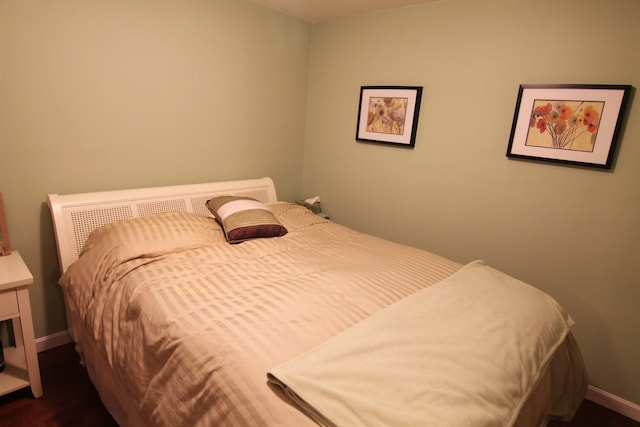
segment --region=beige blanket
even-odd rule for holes
[[[290,232],[284,237],[249,241],[235,245],[227,244],[220,226],[212,219],[184,213],[170,213],[132,219],[100,228],[89,237],[79,260],[68,269],[61,281],[75,323],[68,326],[76,340],[82,337],[79,347],[101,355],[109,372],[103,375],[116,377],[123,390],[113,390],[114,395],[125,396],[141,426],[301,426],[315,424],[287,400],[277,388],[269,386],[266,377],[268,370],[316,346],[396,301],[441,281],[458,270],[461,265],[431,253],[370,236],[332,223],[295,204],[277,203],[269,207]],[[557,375],[570,391],[571,375],[561,366]]]
[[[549,361],[568,333],[573,321],[551,297],[480,262],[473,262],[442,282],[418,292],[381,311],[308,352],[272,369],[269,374],[270,381],[284,388],[287,394],[306,412],[320,424],[326,426],[488,426],[511,426],[516,420],[520,409],[546,370]]]

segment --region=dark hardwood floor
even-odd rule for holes
[[[72,343],[39,353],[39,360],[44,396],[38,399],[34,399],[29,388],[25,389],[0,397],[0,426],[43,427],[117,427],[117,425],[103,406],[87,375],[85,368],[79,364],[79,360]]]
[[[0,397],[0,426],[42,427],[113,427],[117,425],[102,405],[97,394],[90,381],[84,368],[79,365],[72,343],[39,353],[39,357],[44,394],[41,399],[34,399],[29,388]],[[567,423],[555,421],[549,423],[549,427],[640,427],[640,423],[618,414],[585,399],[585,401],[572,421]]]
[[[612,411],[586,399],[574,417],[570,422],[550,421],[547,427],[636,427],[640,426],[640,422],[637,422],[629,418]]]

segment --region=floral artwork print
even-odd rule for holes
[[[367,124],[366,130],[370,132],[390,134],[403,135],[405,130],[405,121],[407,109],[408,98],[390,97],[370,97],[369,102]]]
[[[410,148],[414,148],[415,144],[418,121],[423,88],[419,86],[361,86],[359,99],[356,132],[356,140],[362,142],[388,144]]]
[[[523,84],[519,86],[515,111],[507,151],[507,157],[515,159],[547,161],[557,163],[611,169],[614,159],[616,144],[632,88],[632,85],[540,84]]]
[[[525,145],[530,146],[549,147],[555,149],[592,152],[594,147],[601,117],[605,102],[550,100],[535,100],[533,104],[528,133]]]

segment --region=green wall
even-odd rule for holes
[[[577,321],[574,331],[588,366],[591,384],[640,405],[640,258],[640,111],[633,97],[619,142],[617,159],[611,172],[505,158],[519,84],[542,83],[629,84],[640,87],[640,4],[637,0],[587,1],[442,0],[421,5],[379,12],[314,24],[312,29],[303,191],[308,195],[321,195],[323,207],[336,222],[435,252],[464,263],[478,258],[555,296]],[[360,85],[423,85],[424,89],[415,150],[366,144],[354,141]]]
[[[90,1],[79,0],[41,1],[0,0],[0,191],[4,195],[12,247],[20,251],[36,279],[30,290],[36,338],[66,330],[63,301],[57,281],[59,274],[51,221],[46,202],[47,193],[68,193],[272,176],[282,199],[294,199],[300,193],[306,101],[310,25],[245,1],[233,0],[202,0],[176,1],[126,0]]]

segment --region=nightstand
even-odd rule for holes
[[[35,398],[43,396],[38,359],[35,342],[28,286],[33,283],[33,277],[17,251],[12,251],[10,255],[0,256],[0,320],[11,320],[15,339],[15,346],[4,347],[5,369],[0,374],[0,396],[22,388],[30,386]]]

